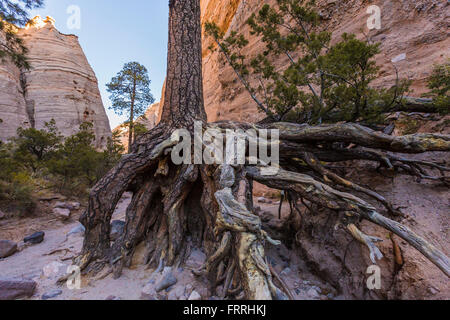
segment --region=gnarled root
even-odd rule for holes
[[[325,184],[321,183],[306,175],[280,170],[276,175],[270,176],[262,175],[260,169],[256,167],[247,167],[246,172],[254,180],[273,188],[288,190],[298,193],[304,198],[314,203],[333,210],[351,212],[363,219],[370,221],[392,232],[402,238],[419,251],[447,275],[450,276],[450,261],[448,257],[434,246],[413,232],[403,225],[387,218],[378,213],[375,208],[361,199],[350,194],[338,191]]]

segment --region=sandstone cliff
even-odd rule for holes
[[[450,57],[450,46],[449,27],[450,5],[449,1],[409,0],[392,1],[380,0],[373,1],[351,0],[340,1],[330,0],[316,1],[322,17],[322,26],[332,32],[334,41],[340,38],[344,32],[357,34],[360,38],[364,37],[362,30],[374,41],[381,43],[381,53],[377,58],[377,62],[382,68],[380,76],[375,85],[391,85],[395,83],[395,72],[391,60],[405,53],[405,59],[395,63],[400,72],[400,77],[412,80],[413,95],[417,96],[426,91],[425,82],[431,71],[433,64],[441,63]],[[205,104],[210,122],[225,119],[255,121],[261,120],[265,116],[258,113],[254,103],[243,89],[232,70],[218,52],[212,53],[204,50],[204,80]],[[263,45],[252,36],[246,22],[250,15],[258,11],[264,3],[275,4],[277,0],[202,0],[202,21],[215,21],[224,32],[237,31],[245,35],[250,41],[247,54],[252,55],[262,51]],[[366,9],[371,5],[377,5],[381,8],[382,29],[369,31],[367,27],[368,14]],[[210,45],[210,40],[204,38],[204,49]],[[279,68],[288,63],[287,61],[277,61]]]
[[[23,39],[29,51],[28,55],[31,66],[30,70],[19,70],[14,66],[6,62],[0,64],[0,88],[1,92],[0,103],[0,118],[4,120],[0,127],[0,138],[4,140],[14,135],[17,128],[21,126],[30,126],[40,129],[51,119],[55,120],[60,131],[65,135],[73,134],[82,122],[88,121],[93,122],[98,147],[104,146],[107,138],[111,133],[108,119],[101,98],[96,77],[85,56],[76,36],[62,34],[54,27],[54,22],[50,17],[45,20],[39,17],[35,17],[33,25],[29,25],[18,32]]]

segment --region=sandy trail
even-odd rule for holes
[[[30,299],[35,300],[41,299],[42,295],[53,290],[62,290],[62,294],[53,299],[58,300],[103,300],[114,297],[124,300],[137,300],[142,298],[141,293],[144,286],[149,285],[151,292],[161,275],[153,270],[137,264],[128,269],[124,269],[122,277],[116,280],[110,275],[100,281],[95,278],[82,278],[81,289],[69,290],[66,285],[60,287],[56,285],[57,273],[49,277],[44,276],[43,268],[51,264],[60,264],[59,275],[63,274],[71,264],[72,260],[81,250],[83,239],[81,234],[66,236],[70,231],[79,225],[74,216],[70,222],[64,223],[54,219],[37,224],[37,220],[21,221],[28,226],[23,226],[22,234],[38,231],[44,231],[46,235],[43,243],[33,246],[23,247],[21,251],[6,259],[0,260],[0,277],[33,280],[37,282],[38,286],[35,295]],[[292,292],[296,299],[306,300],[319,299],[328,299],[327,295],[333,292],[331,287],[309,274],[303,275],[304,281],[300,279],[299,270],[303,269],[300,261],[295,255],[284,247],[268,251],[278,273],[282,273]],[[158,294],[154,291],[154,299],[188,299],[191,292],[195,289],[205,299],[209,298],[207,279],[195,278],[190,270],[198,268],[204,263],[205,255],[199,251],[195,251],[187,263],[186,267],[172,271],[179,282],[168,290]],[[130,197],[129,193],[120,202],[113,216],[113,220],[124,220]],[[17,233],[8,235],[10,239],[18,241],[23,237],[16,226],[9,225],[0,232],[0,239],[8,234],[7,228],[14,229]],[[274,215],[278,214],[278,204],[264,204],[264,209]]]

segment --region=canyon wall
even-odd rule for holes
[[[98,147],[105,146],[107,138],[111,133],[108,119],[101,98],[96,77],[75,35],[64,35],[55,28],[52,18],[43,19],[36,17],[33,22],[18,32],[29,50],[28,57],[31,66],[30,70],[19,70],[14,66],[6,62],[0,64],[0,88],[2,92],[0,99],[0,118],[4,120],[0,127],[0,138],[4,140],[14,135],[17,128],[23,126],[30,126],[41,130],[47,122],[54,118],[59,129],[65,137],[77,131],[81,123],[88,121],[93,123]],[[2,94],[7,90],[8,94]]]
[[[322,20],[322,27],[333,33],[333,41],[339,40],[344,32],[357,34],[358,38],[364,38],[366,34],[372,41],[381,43],[381,53],[377,57],[377,63],[382,67],[380,76],[373,85],[380,86],[389,86],[395,83],[395,70],[391,61],[405,53],[404,59],[395,63],[401,78],[412,80],[412,96],[418,96],[426,91],[426,79],[430,74],[434,64],[443,62],[450,57],[450,40],[449,36],[450,24],[450,3],[445,0],[401,0],[397,1],[377,0],[373,1],[351,0],[338,1],[332,0],[318,0],[317,4]],[[209,121],[228,120],[259,121],[265,116],[258,112],[255,104],[237,80],[233,71],[219,52],[211,52],[207,50],[212,40],[204,37],[204,81],[205,103]],[[236,31],[246,36],[249,42],[245,53],[251,56],[261,52],[265,46],[256,37],[251,35],[246,22],[252,13],[256,13],[265,2],[273,6],[277,0],[202,0],[202,21],[214,21],[224,32]],[[381,29],[369,31],[367,27],[367,21],[370,16],[367,12],[369,5],[378,5],[381,10]],[[278,60],[275,66],[282,68],[287,65],[288,60]]]

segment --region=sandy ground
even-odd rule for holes
[[[69,222],[62,222],[57,219],[47,219],[39,218],[18,220],[3,222],[0,231],[0,238],[18,241],[26,235],[36,231],[42,231],[46,233],[45,240],[41,244],[30,246],[19,245],[21,251],[6,259],[0,260],[0,277],[33,280],[39,284],[35,294],[31,299],[40,300],[43,294],[56,290],[62,290],[62,294],[54,300],[103,300],[113,297],[123,300],[134,300],[143,299],[141,295],[143,288],[147,285],[151,293],[162,274],[137,263],[129,269],[124,269],[122,277],[116,280],[110,275],[103,279],[82,277],[81,289],[70,290],[65,286],[56,286],[56,279],[65,272],[71,264],[72,259],[80,252],[83,240],[82,234],[67,235],[71,230],[79,225],[74,215]],[[283,247],[268,249],[268,255],[275,266],[275,270],[282,275],[296,299],[303,300],[326,299],[335,298],[335,293],[333,288],[307,272],[307,268],[301,264],[301,260],[292,252]],[[192,253],[185,267],[172,271],[178,281],[176,285],[159,294],[153,293],[154,299],[178,299],[185,300],[189,298],[191,292],[195,290],[205,299],[209,299],[207,280],[195,277],[190,270],[201,267],[205,260],[204,254],[197,250]],[[127,206],[130,200],[130,195],[126,195],[119,204],[112,220],[124,220]],[[257,204],[275,216],[278,216],[278,204]],[[55,272],[46,275],[44,269],[52,265],[57,265]],[[287,214],[285,205],[283,215]]]

